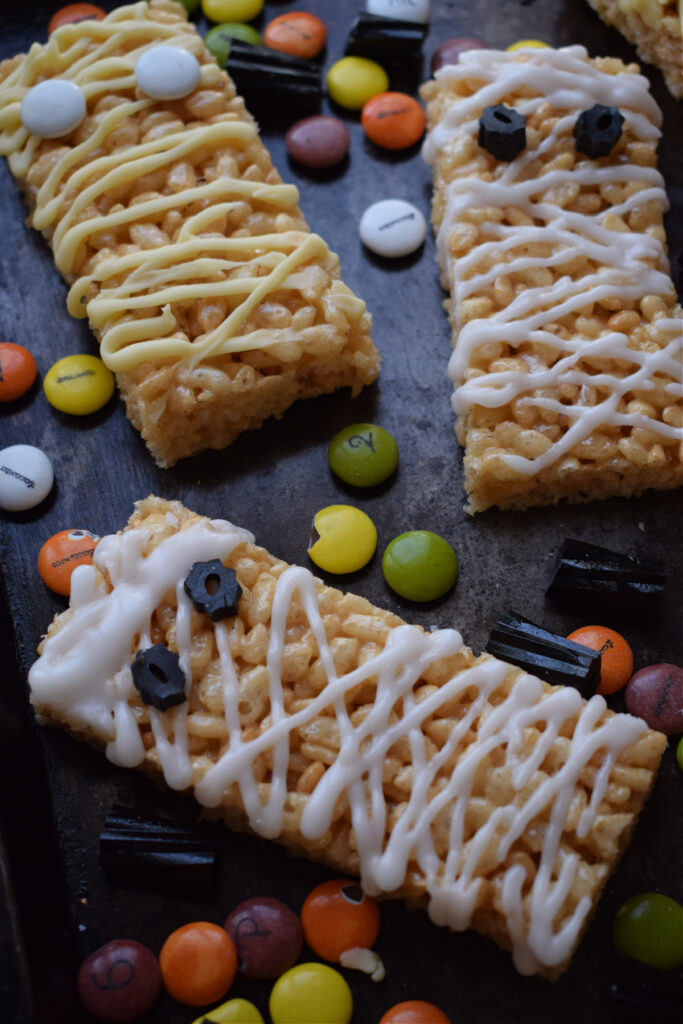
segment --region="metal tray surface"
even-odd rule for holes
[[[374,257],[361,244],[356,227],[367,204],[391,196],[408,199],[429,215],[430,176],[417,147],[394,155],[378,149],[364,137],[357,115],[334,110],[326,99],[322,109],[342,116],[352,135],[351,155],[339,169],[312,173],[288,161],[283,134],[298,115],[281,107],[263,127],[263,136],[284,179],[298,184],[306,219],[339,254],[345,281],[368,302],[383,363],[380,381],[352,402],[346,392],[300,403],[222,452],[205,453],[165,471],[157,469],[115,396],[100,413],[78,420],[51,409],[38,382],[26,397],[0,409],[0,447],[27,442],[45,449],[55,468],[56,484],[45,502],[27,513],[0,514],[0,551],[5,593],[0,588],[1,859],[5,912],[0,918],[1,986],[8,1022],[87,1020],[73,999],[73,980],[78,962],[105,941],[127,935],[158,949],[171,930],[193,919],[221,922],[236,903],[252,895],[278,895],[298,911],[307,893],[330,872],[261,840],[218,829],[223,849],[216,889],[201,893],[124,885],[104,873],[98,862],[98,834],[113,803],[188,821],[196,820],[197,808],[189,798],[162,789],[55,730],[36,728],[28,708],[25,677],[41,635],[65,601],[47,591],[37,575],[36,558],[44,539],[67,527],[84,527],[103,535],[123,527],[136,500],[154,492],[211,516],[227,518],[254,531],[258,542],[288,561],[306,564],[311,520],[318,508],[337,502],[356,504],[368,511],[379,529],[378,551],[369,567],[347,579],[327,579],[424,626],[456,626],[473,649],[480,650],[497,615],[508,608],[564,634],[583,623],[581,614],[546,601],[544,592],[561,538],[571,536],[634,554],[664,558],[669,566],[668,598],[657,617],[603,616],[602,621],[626,633],[640,666],[657,661],[681,662],[681,613],[675,590],[683,576],[681,541],[683,493],[670,492],[514,513],[491,510],[473,519],[463,511],[462,454],[454,437],[447,370],[449,336],[431,236],[417,254],[394,262]],[[510,956],[472,932],[454,934],[396,903],[384,903],[378,950],[388,970],[380,985],[357,972],[345,971],[355,999],[354,1021],[373,1024],[389,1006],[409,998],[429,999],[466,1024],[509,1024],[625,1021],[629,1013],[606,998],[610,982],[622,967],[611,952],[611,923],[617,907],[631,894],[656,889],[683,901],[683,817],[672,810],[680,804],[683,782],[670,743],[655,791],[567,974],[554,984],[516,974]],[[27,345],[35,354],[41,378],[58,357],[97,349],[86,324],[68,318],[64,288],[43,238],[26,228],[23,202],[3,160],[1,168],[0,337]],[[457,35],[475,36],[498,48],[530,35],[556,45],[583,43],[593,55],[611,54],[632,61],[636,54],[617,32],[605,27],[582,0],[433,0],[422,76],[438,43]],[[460,576],[454,591],[430,607],[398,599],[382,579],[381,554],[388,541],[403,531],[431,529],[451,540],[460,557]],[[398,438],[401,465],[395,480],[366,492],[344,486],[327,468],[327,443],[339,428],[361,420],[381,423]],[[655,68],[644,66],[665,117],[659,157],[671,204],[667,222],[672,269],[681,289],[683,243],[683,146],[680,111]],[[46,25],[57,3],[27,0],[0,13],[0,58],[46,38]],[[329,32],[325,68],[342,55],[348,31],[363,3],[267,2],[258,26],[285,11],[306,7],[325,19]],[[199,1013],[162,996],[147,1024],[189,1024]],[[266,1017],[270,984],[237,980],[229,994],[253,999]],[[681,974],[668,981],[683,992]]]

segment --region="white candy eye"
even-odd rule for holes
[[[48,79],[31,88],[24,97],[21,104],[20,112],[22,123],[27,130],[40,138],[51,139],[70,134],[83,120],[86,114],[86,101],[82,91],[78,85],[67,79]]]
[[[201,67],[194,55],[179,47],[160,45],[149,49],[136,61],[135,76],[140,89],[152,98],[162,100],[173,100],[183,98],[193,92],[200,81]]]

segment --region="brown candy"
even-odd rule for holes
[[[323,168],[332,166],[340,162],[347,154],[350,144],[350,136],[345,124],[336,118],[324,115],[317,115],[300,120],[293,125],[286,134],[285,141],[287,151],[292,158],[305,166],[312,168]]]
[[[268,897],[256,897],[245,901],[236,907],[226,919],[224,927],[235,943],[239,959],[238,970],[247,977],[258,979],[268,979],[278,977],[295,964],[303,945],[303,931],[300,919],[287,905],[276,899]]]
[[[83,963],[79,971],[77,985],[80,998],[87,1011],[100,1020],[117,1024],[136,1020],[144,1015],[154,1004],[159,996],[161,988],[161,974],[157,958],[148,947],[134,940],[121,939],[109,942],[90,955]]]
[[[643,718],[651,728],[667,735],[677,735],[683,733],[683,669],[673,664],[661,663],[644,667],[633,675],[626,687],[625,698],[627,709],[631,714]]]

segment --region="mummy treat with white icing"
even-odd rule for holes
[[[139,429],[159,465],[167,466],[204,448],[223,448],[243,432],[282,412],[296,400],[349,385],[354,395],[376,378],[380,360],[369,335],[370,321],[363,302],[341,282],[338,258],[320,237],[310,232],[298,206],[298,189],[282,182],[232,81],[217,65],[179,4],[166,0],[153,0],[115,9],[102,20],[86,20],[56,28],[47,42],[0,65],[0,148],[25,193],[34,227],[44,233],[54,252],[55,263],[70,285],[67,308],[74,317],[87,317],[100,342],[103,362],[114,372],[133,425]],[[41,92],[54,104],[65,93],[81,102],[80,118],[62,116],[48,125],[33,99]]]
[[[465,470],[470,512],[496,505],[507,508],[639,493],[650,487],[669,488],[683,484],[683,395],[682,372],[683,321],[669,273],[662,217],[669,205],[655,160],[661,114],[637,69],[610,58],[589,59],[583,46],[562,49],[528,48],[512,52],[472,49],[462,53],[457,64],[442,67],[423,89],[430,129],[423,152],[434,171],[433,217],[443,286],[449,290],[454,349],[449,366],[458,439],[465,448]],[[526,137],[507,149],[507,141],[522,122]],[[501,111],[500,131],[489,122]],[[496,146],[486,144],[497,133]]]
[[[357,873],[368,894],[401,897],[426,907],[433,920],[457,930],[473,927],[511,949],[518,970],[553,977],[566,968],[605,883],[624,848],[655,775],[666,740],[638,719],[609,711],[602,696],[585,701],[573,687],[553,687],[486,654],[476,659],[453,628],[427,633],[353,595],[324,586],[304,568],[286,565],[255,545],[251,534],[224,521],[203,519],[177,503],[151,497],[140,503],[124,532],[100,539],[92,566],[78,566],[72,576],[70,609],[53,620],[28,679],[37,715],[104,749],[114,764],[159,772],[173,789],[192,789],[197,800],[231,825],[283,843],[294,851],[323,860],[342,874]],[[198,611],[184,584],[196,564],[216,559],[234,572],[241,591],[235,616],[215,620]],[[184,683],[163,711],[154,685],[147,697],[130,670],[140,651],[169,661],[163,673],[173,686],[178,672]]]

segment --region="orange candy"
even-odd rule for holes
[[[411,1000],[397,1004],[388,1010],[382,1017],[378,1024],[451,1024],[450,1018],[445,1015],[439,1008],[428,1002],[417,1000]]]
[[[13,401],[26,393],[34,383],[37,373],[35,360],[31,353],[24,347],[10,342],[2,342],[0,346],[0,403]]]
[[[307,897],[302,908],[301,917],[305,938],[308,944],[317,955],[332,962],[339,962],[342,953],[356,947],[369,949],[375,944],[380,928],[380,912],[375,900],[364,893],[356,882],[342,879],[324,883],[316,887]]]
[[[633,674],[634,662],[632,650],[626,640],[614,630],[600,626],[586,626],[572,632],[566,639],[601,652],[601,677],[597,692],[603,696],[615,693],[626,685]]]
[[[367,136],[378,146],[392,150],[403,149],[413,145],[422,137],[425,127],[425,114],[419,103],[411,96],[398,92],[383,92],[368,100],[363,107],[361,115],[362,126]]]
[[[270,48],[298,57],[310,59],[318,55],[325,46],[327,34],[325,24],[313,14],[303,11],[294,11],[279,16],[272,20],[267,26],[264,33],[264,42]]]
[[[220,1000],[230,988],[236,974],[238,957],[233,941],[224,929],[212,923],[200,921],[190,923],[175,930],[166,940],[158,956],[164,985],[174,999],[185,1005],[199,1007]]]
[[[49,23],[48,30],[50,34],[58,28],[68,24],[74,23],[90,19],[101,20],[105,18],[106,12],[102,9],[90,3],[76,3],[64,7],[58,10],[52,17]]]
[[[70,596],[71,576],[77,565],[92,564],[94,549],[99,540],[98,536],[86,530],[75,529],[62,531],[52,536],[43,544],[38,557],[38,571],[44,583],[53,591],[64,596]]]

